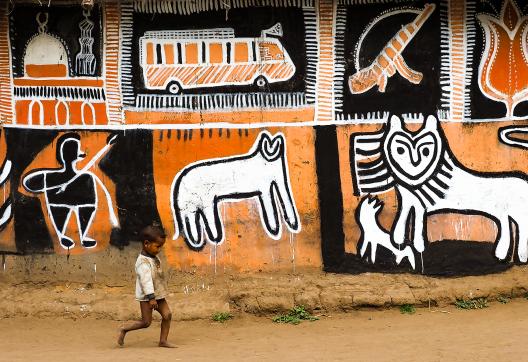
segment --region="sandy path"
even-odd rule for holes
[[[528,300],[518,299],[506,304],[492,303],[488,309],[465,311],[451,307],[439,309],[418,309],[415,315],[403,315],[397,310],[368,310],[327,316],[316,322],[305,322],[297,326],[276,324],[265,318],[243,316],[223,324],[206,321],[182,322],[174,323],[170,339],[180,347],[173,350],[156,348],[155,344],[159,331],[159,323],[155,322],[148,330],[132,333],[127,337],[126,348],[115,348],[116,330],[121,322],[87,319],[82,320],[19,318],[0,320],[0,361],[7,361],[159,361],[319,361],[323,360],[350,361],[508,361],[527,359]]]

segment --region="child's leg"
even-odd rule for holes
[[[124,340],[126,333],[130,331],[149,327],[152,321],[152,310],[148,302],[141,301],[140,304],[142,319],[122,328],[119,335],[118,340],[118,344],[122,347],[124,344]]]
[[[162,318],[161,324],[161,328],[159,346],[162,347],[174,348],[175,346],[167,342],[168,335],[169,333],[172,315],[170,308],[168,304],[165,299],[161,299],[156,302],[158,302],[158,306],[157,310],[160,314]]]

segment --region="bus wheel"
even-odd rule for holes
[[[182,92],[182,88],[179,82],[175,81],[171,81],[167,86],[167,91],[172,94],[179,94]]]
[[[258,76],[255,80],[254,84],[259,88],[263,88],[267,86],[268,84],[268,83],[267,79],[263,76]]]

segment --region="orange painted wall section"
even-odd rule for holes
[[[175,114],[171,112],[152,112],[130,111],[125,111],[125,119],[132,124],[140,124],[144,123],[155,124],[161,124],[168,122],[179,124],[197,124],[206,123],[229,122],[236,124],[266,123],[271,122],[279,123],[283,121],[296,122],[306,122],[313,118],[314,112],[312,107],[289,110],[269,110],[261,109],[247,110],[236,112],[224,111],[226,112],[204,112],[200,113],[194,112],[184,112]]]
[[[244,271],[255,270],[274,270],[317,265],[321,262],[318,248],[319,228],[317,221],[317,201],[313,197],[317,192],[317,182],[313,167],[313,130],[309,128],[285,129],[272,128],[267,130],[272,134],[283,131],[287,142],[287,156],[289,163],[292,192],[301,220],[301,233],[293,234],[287,231],[283,222],[283,234],[281,240],[273,240],[267,236],[261,225],[257,201],[253,199],[230,203],[221,204],[221,214],[225,222],[226,240],[220,245],[207,244],[200,253],[190,251],[181,237],[171,240],[175,230],[169,201],[171,197],[171,184],[175,176],[184,166],[197,161],[237,155],[247,153],[261,130],[228,129],[179,131],[158,131],[154,133],[154,174],[157,181],[156,190],[158,209],[169,236],[166,252],[169,263],[179,269],[189,270],[195,267],[203,267]]]

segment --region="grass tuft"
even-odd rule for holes
[[[415,307],[413,305],[409,304],[405,304],[400,306],[400,312],[403,314],[407,314],[411,315],[415,313],[416,311]]]
[[[486,308],[488,307],[488,303],[487,298],[479,298],[467,299],[461,298],[463,299],[457,299],[454,304],[457,308],[466,310],[475,309],[481,309]]]
[[[502,295],[500,295],[497,297],[497,301],[503,304],[506,304],[510,302],[510,298]]]
[[[223,323],[227,321],[228,320],[233,319],[233,315],[228,312],[218,312],[212,315],[212,319],[213,321]]]
[[[272,320],[276,323],[287,323],[296,325],[300,323],[304,320],[311,321],[315,321],[319,319],[319,318],[312,315],[307,311],[306,311],[304,306],[294,306],[287,314],[275,316]]]

